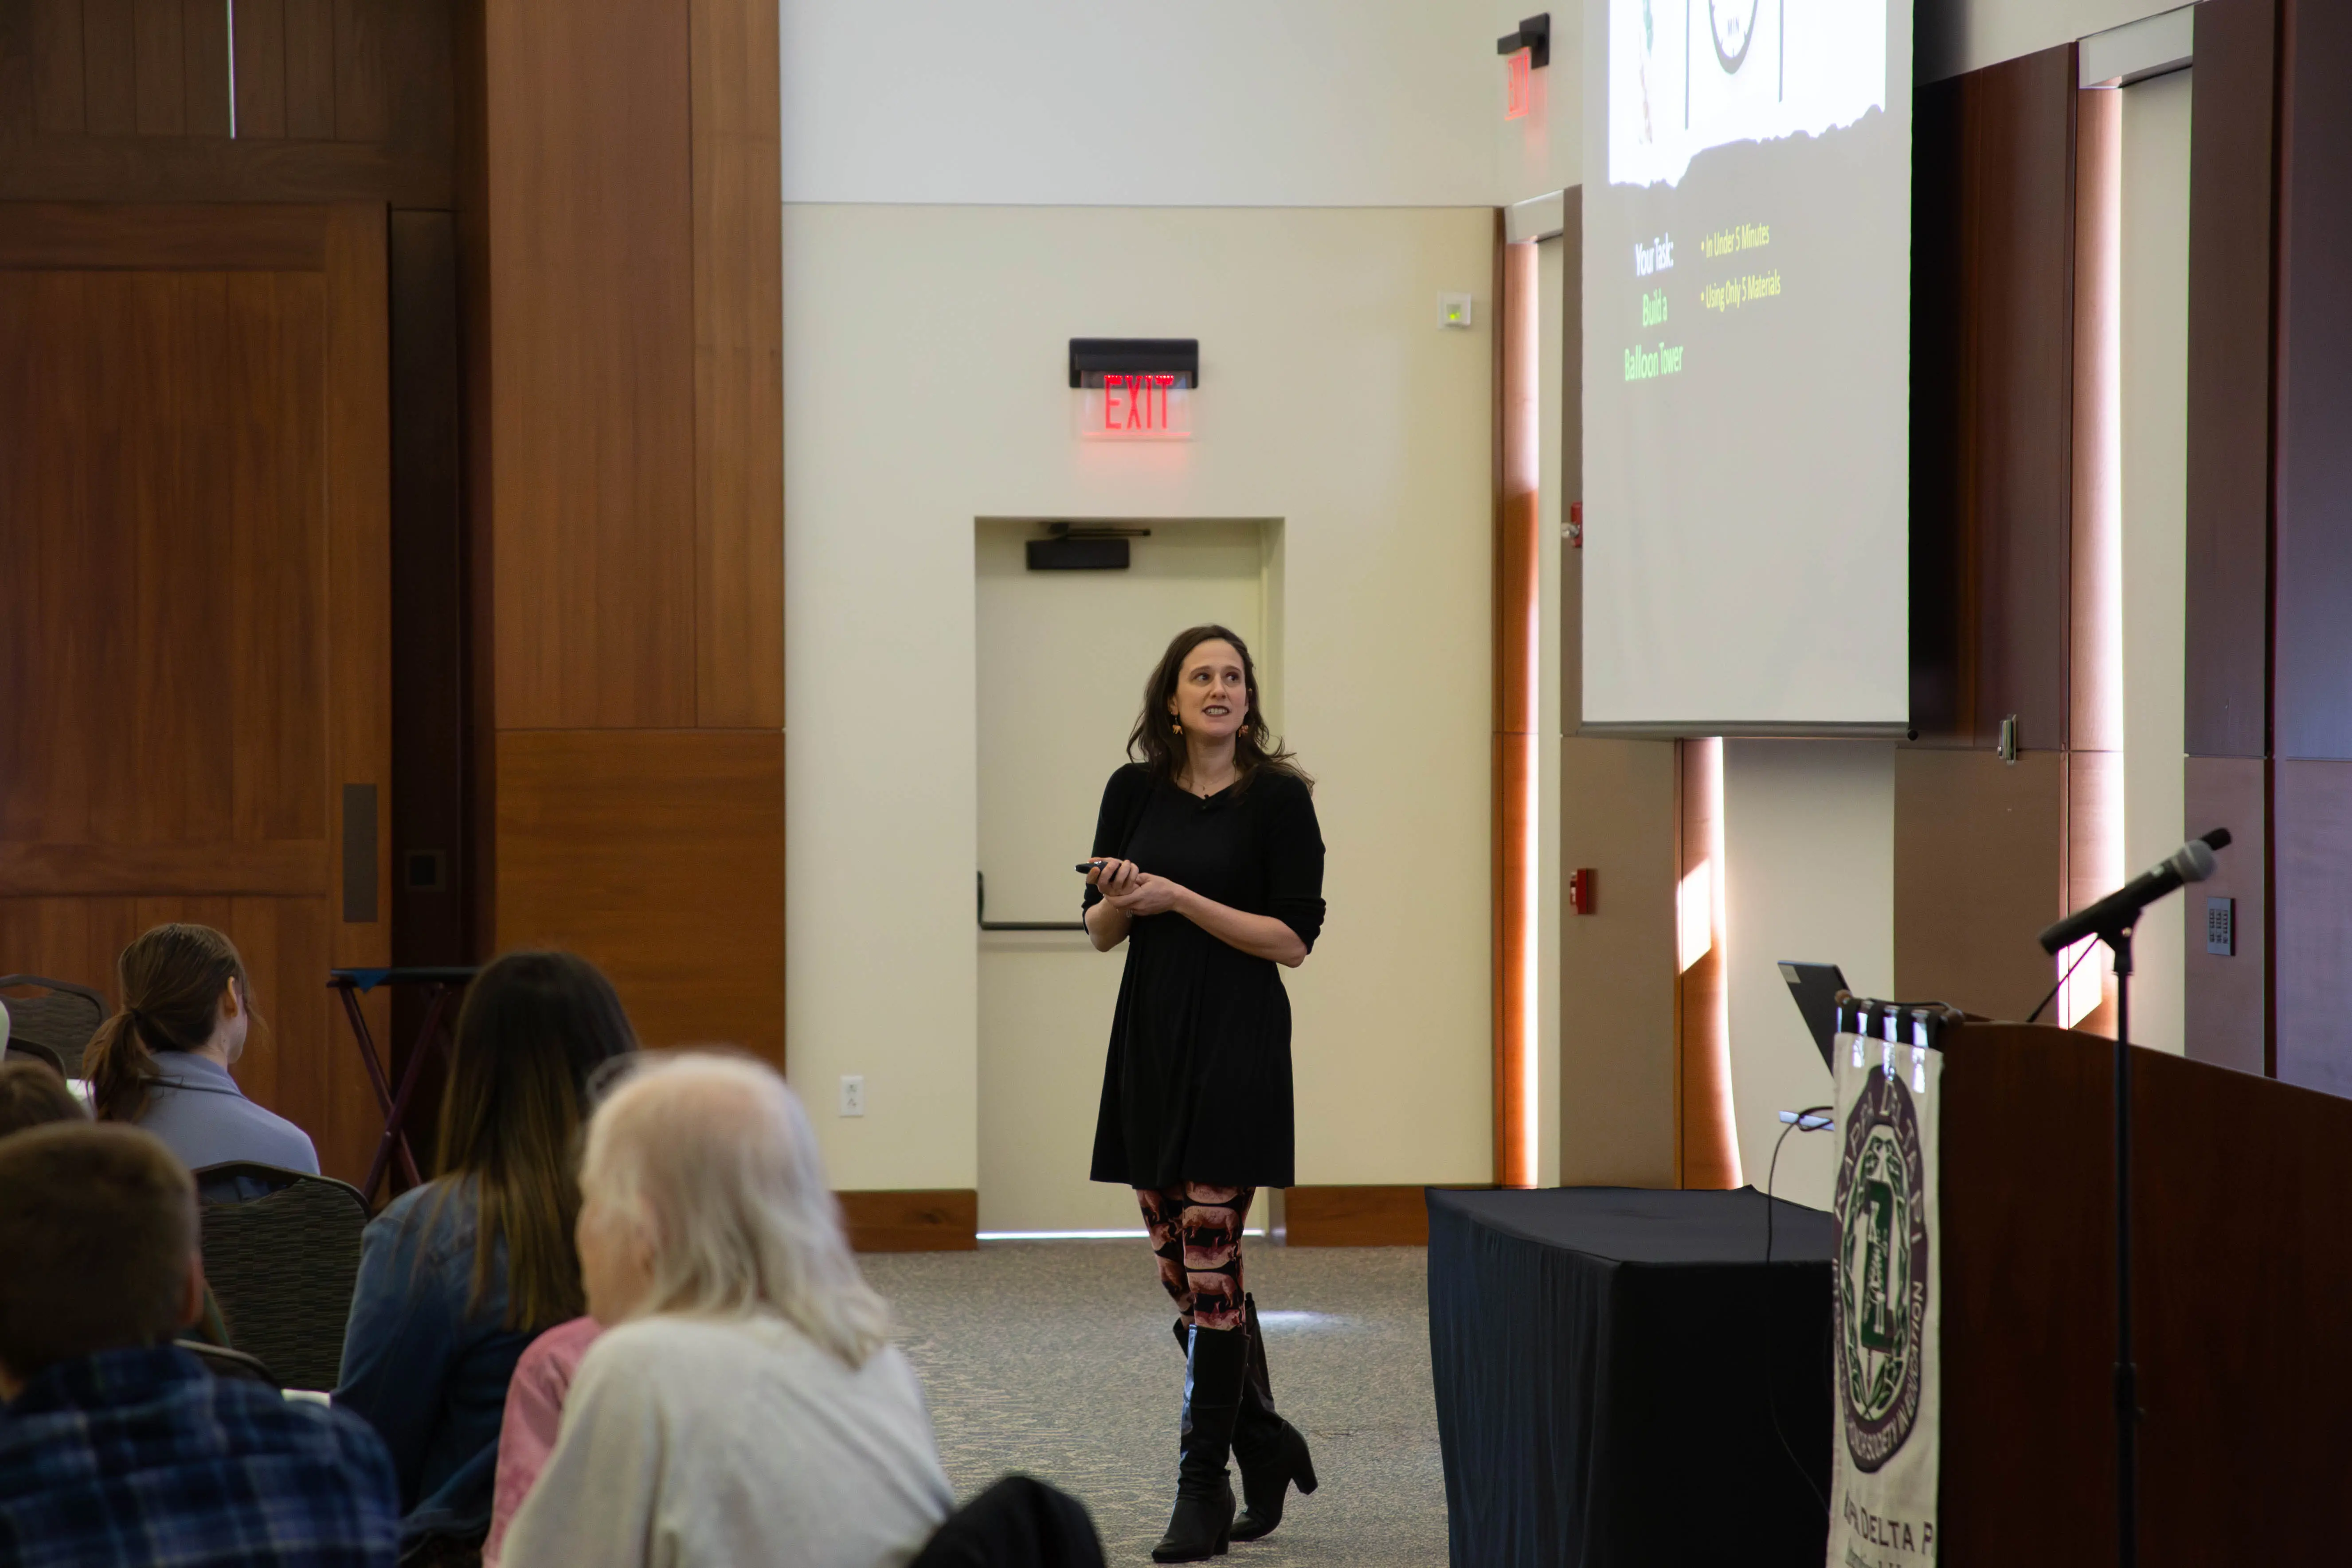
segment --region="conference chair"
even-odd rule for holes
[[[950,1515],[908,1568],[1105,1568],[1105,1557],[1093,1521],[1081,1502],[1046,1483],[1017,1473],[1004,1477]]]
[[[263,1362],[288,1388],[331,1391],[338,1378],[344,1333],[361,1256],[361,1235],[370,1215],[358,1191],[344,1182],[253,1163],[209,1165],[194,1173],[200,1184],[257,1184],[273,1189],[245,1202],[200,1204],[204,1266],[235,1348]]]
[[[110,1010],[100,993],[74,983],[29,974],[0,975],[0,1001],[4,1001],[10,1017],[9,1047],[12,1052],[23,1045],[45,1046],[69,1079],[82,1079],[82,1057],[89,1042]],[[19,996],[19,991],[44,993]]]
[[[259,1359],[243,1352],[190,1338],[175,1341],[177,1347],[197,1356],[214,1375],[225,1379],[256,1382],[278,1391],[282,1385]]]
[[[6,1058],[33,1060],[43,1064],[62,1078],[70,1079],[59,1054],[50,1047],[34,1042],[12,1038],[8,1041],[5,1053]]]

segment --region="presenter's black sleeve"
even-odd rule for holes
[[[1183,1182],[1255,1186],[1293,1184],[1295,1141],[1288,1003],[1277,963],[1240,951],[1173,911],[1132,921],[1119,997],[1112,1024],[1091,1173],[1095,1180],[1161,1189]],[[1230,908],[1281,920],[1311,949],[1321,932],[1324,847],[1308,786],[1296,775],[1263,770],[1245,785],[1200,800],[1130,764],[1113,775],[1106,788],[1093,853],[1118,857]]]
[[[1299,781],[1287,775],[1275,775],[1280,781],[1271,792],[1264,828],[1268,912],[1291,928],[1311,953],[1321,929],[1327,905],[1321,896],[1324,849],[1309,792]]]
[[[1151,790],[1153,782],[1147,769],[1131,763],[1115,771],[1106,785],[1090,852],[1090,857],[1127,858],[1127,843]],[[1081,914],[1101,901],[1102,895],[1093,884],[1083,884]]]

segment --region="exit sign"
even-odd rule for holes
[[[1085,439],[1103,441],[1165,441],[1192,439],[1191,399],[1202,378],[1198,339],[1074,338],[1069,341],[1068,387],[1076,394],[1076,433]]]
[[[1116,373],[1100,374],[1099,384],[1081,388],[1080,434],[1087,438],[1109,440],[1190,440],[1192,432],[1189,376],[1169,373]]]

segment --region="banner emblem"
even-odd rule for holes
[[[1911,1091],[1900,1076],[1868,1070],[1862,1091],[1844,1118],[1843,1152],[1834,1200],[1841,1225],[1836,1283],[1839,1295],[1838,1380],[1846,1447],[1857,1469],[1874,1473],[1900,1450],[1918,1422],[1925,1371],[1930,1283],[1927,1184],[1920,1125]]]

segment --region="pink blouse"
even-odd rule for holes
[[[517,1363],[509,1386],[499,1439],[492,1519],[482,1558],[484,1568],[497,1568],[506,1531],[545,1465],[558,1437],[566,1394],[583,1355],[601,1331],[601,1324],[585,1315],[548,1329],[530,1342]]]

